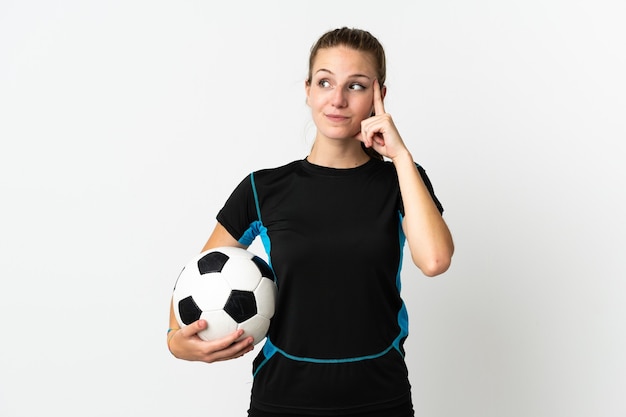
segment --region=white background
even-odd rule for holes
[[[207,1],[10,1],[0,0],[0,294],[0,416],[163,416],[180,415],[243,416],[248,405],[251,355],[231,362],[210,365],[180,361],[169,355],[165,343],[170,292],[181,266],[201,248],[214,224],[214,216],[235,185],[251,170],[282,164],[306,156],[314,133],[303,91],[310,45],[326,30],[343,25],[368,29],[386,46],[389,64],[386,105],[414,155],[430,174],[455,239],[456,251],[451,269],[441,277],[428,279],[410,265],[405,265],[403,293],[410,312],[411,334],[406,346],[417,416],[480,417],[626,416],[626,267],[624,261],[626,243],[624,143],[626,136],[626,4],[622,0],[422,1],[211,2]]]

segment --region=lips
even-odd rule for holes
[[[345,116],[334,114],[325,114],[325,116],[328,120],[332,122],[339,123],[343,122],[349,119],[347,116]]]

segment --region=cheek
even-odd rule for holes
[[[374,107],[372,102],[368,100],[369,101],[364,101],[358,108],[357,112],[361,115],[362,119],[364,119],[369,118],[373,113],[374,115]]]
[[[319,95],[312,94],[307,97],[307,103],[309,107],[313,110],[318,110],[324,107],[325,102],[321,96]]]

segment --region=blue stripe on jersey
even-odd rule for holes
[[[253,242],[255,238],[261,234],[264,227],[261,222],[257,221],[251,223],[246,231],[242,235],[237,242],[243,245],[248,246]]]
[[[398,324],[400,328],[400,332],[392,344],[395,349],[403,356],[401,346],[402,340],[408,336],[409,319],[405,303],[402,300],[402,305],[400,310],[398,313]],[[398,212],[399,219],[398,230],[400,254],[399,264],[396,279],[396,284],[399,294],[401,290],[401,271],[403,263],[404,246],[406,241],[406,237],[403,230],[402,225],[403,218],[402,213]]]
[[[373,359],[383,356],[388,353],[391,349],[395,347],[393,344],[381,352],[374,354],[357,357],[340,359],[325,359],[302,357],[292,355],[277,347],[272,343],[269,337],[267,337],[263,349],[263,353],[265,357],[262,363],[258,366],[253,375],[253,378],[259,371],[271,358],[274,354],[279,353],[289,359],[296,361],[314,363],[323,364],[327,364],[350,363]]]
[[[254,197],[258,220],[262,223],[262,221],[260,207],[258,199],[258,194],[256,188],[254,174],[254,172],[250,173],[251,185]]]

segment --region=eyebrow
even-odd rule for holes
[[[351,78],[367,78],[369,81],[370,77],[368,75],[362,74],[357,74],[359,73],[348,76]],[[317,74],[320,72],[324,72],[328,73],[332,75],[336,75],[333,72],[327,69],[323,68],[321,68],[314,73]]]

